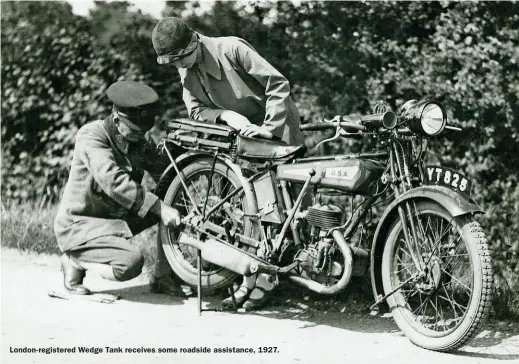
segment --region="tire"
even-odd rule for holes
[[[492,265],[485,235],[479,223],[470,216],[453,217],[444,207],[432,201],[412,201],[414,222],[417,227],[420,253],[428,269],[425,277],[405,284],[394,294],[386,299],[397,325],[413,343],[423,348],[439,351],[450,351],[461,347],[477,333],[489,311],[493,281]],[[385,293],[391,292],[420,270],[412,261],[410,247],[406,244],[401,221],[398,219],[391,225],[383,253],[381,274]],[[436,226],[440,233],[432,234]],[[468,273],[468,277],[460,273]]]
[[[170,230],[160,224],[160,232],[166,257],[172,269],[182,281],[191,286],[196,287],[198,282],[196,264],[196,249],[177,243],[179,231]],[[228,287],[238,278],[237,274],[228,270],[205,261],[202,262],[202,290],[206,295]],[[201,176],[206,176],[207,182],[212,168],[213,160],[208,158],[194,161],[181,170],[186,184],[192,193],[200,211],[203,211],[203,202],[206,198],[197,198],[198,192],[196,183],[202,181]],[[178,209],[183,217],[193,209],[192,205],[186,197],[179,177],[177,175],[169,186],[164,199],[165,203]],[[226,194],[242,185],[240,179],[224,162],[216,161],[213,180],[218,176],[222,181],[227,180],[231,187],[227,188],[225,182],[217,184],[221,190],[227,189]],[[250,215],[254,212],[255,200],[251,193],[246,189],[229,201],[238,200],[243,212]],[[252,237],[254,229],[250,219],[244,217],[240,230],[242,234]],[[210,190],[210,201],[207,207],[207,211],[217,203],[219,192]],[[182,232],[193,236],[193,232],[186,228]],[[232,213],[236,213],[240,208],[233,205]],[[255,253],[253,248],[247,247],[241,247],[248,251]],[[183,206],[178,204],[183,197],[186,202]],[[221,224],[221,222],[210,218],[211,222]],[[221,207],[217,212],[226,214]]]

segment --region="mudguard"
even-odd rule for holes
[[[217,158],[228,166],[239,178],[241,183],[244,187],[244,191],[247,197],[253,199],[253,203],[251,207],[254,211],[250,213],[257,213],[257,203],[253,187],[252,185],[243,174],[241,169],[237,164],[233,163],[231,159],[224,155],[219,155]],[[176,172],[172,164],[170,164],[161,175],[155,189],[155,194],[163,200],[171,183],[176,176]],[[175,163],[180,171],[189,164],[201,159],[214,158],[214,155],[208,152],[198,151],[188,151],[175,159]]]
[[[472,213],[483,213],[484,211],[474,202],[469,200],[457,193],[443,186],[422,186],[413,189],[401,195],[399,198],[392,202],[384,212],[379,222],[373,239],[373,243],[371,251],[371,260],[370,265],[372,289],[375,299],[381,294],[383,295],[383,289],[381,275],[381,269],[382,255],[385,245],[385,239],[389,231],[389,229],[394,219],[398,217],[398,206],[404,202],[410,200],[431,200],[436,202],[445,208],[454,217]]]

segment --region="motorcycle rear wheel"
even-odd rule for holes
[[[205,198],[209,191],[209,198],[206,211],[219,202],[222,198],[241,186],[240,178],[223,162],[217,161],[214,168],[213,177],[213,187],[208,191],[208,183],[213,163],[213,159],[200,159],[190,164],[181,170],[184,180],[200,211],[204,209]],[[172,269],[182,281],[191,286],[197,286],[197,249],[176,242],[180,231],[171,230],[160,224],[159,228],[166,257]],[[216,265],[203,261],[202,266],[202,291],[207,294],[229,287],[239,276],[235,273]],[[228,215],[242,212],[250,215],[255,202],[253,196],[246,191],[231,198],[231,207],[226,210],[222,207],[212,214],[209,221],[222,226],[224,219],[231,219],[236,215],[230,216]],[[182,217],[194,210],[193,205],[184,190],[179,177],[175,176],[168,189],[164,199],[165,203],[178,209]],[[255,230],[250,218],[243,218],[236,231],[253,238]],[[186,228],[182,232],[196,237],[192,231]],[[254,248],[238,245],[250,252],[254,252]],[[224,235],[220,238],[225,239]]]
[[[427,349],[439,351],[450,351],[461,347],[477,333],[489,311],[491,295],[493,288],[493,272],[486,237],[479,223],[470,216],[454,217],[439,204],[429,201],[421,201],[413,203],[415,212],[413,217],[418,231],[419,247],[408,246],[405,240],[401,220],[397,219],[390,228],[382,259],[382,280],[385,293],[390,292],[408,280],[397,292],[387,298],[387,302],[398,326],[414,344]],[[411,257],[413,251],[415,257],[421,256],[426,269],[420,270]],[[419,279],[410,279],[422,270],[426,276]]]

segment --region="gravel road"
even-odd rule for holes
[[[460,351],[450,354],[432,352],[415,347],[401,334],[389,315],[373,317],[365,312],[365,303],[361,304],[352,298],[331,303],[299,291],[281,294],[267,310],[253,314],[208,312],[199,317],[196,313],[196,298],[184,299],[149,293],[145,275],[124,283],[108,282],[87,274],[86,285],[100,291],[120,294],[124,298],[112,304],[106,304],[81,300],[64,300],[47,297],[48,290],[62,290],[58,256],[28,255],[3,248],[1,260],[1,362],[6,364],[15,363],[105,363],[112,359],[114,363],[386,363],[464,363],[519,362],[519,324],[502,322],[489,323],[478,337]],[[24,348],[69,349],[76,353],[23,353]],[[242,351],[252,349],[253,353],[214,353],[215,349],[225,351]],[[204,301],[205,307],[218,303],[218,297],[211,297]],[[262,347],[278,352],[260,353]],[[80,348],[89,348],[91,353],[79,353]]]

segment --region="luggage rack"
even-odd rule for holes
[[[235,142],[238,131],[230,127],[222,125],[212,124],[205,122],[201,122],[190,119],[177,119],[167,123],[166,128],[168,132],[167,136],[169,140],[176,141],[180,143],[184,148],[207,150],[221,149],[231,153],[236,150]]]

